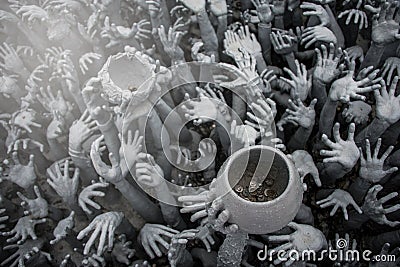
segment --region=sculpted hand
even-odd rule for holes
[[[337,44],[337,39],[335,35],[329,28],[322,26],[313,26],[315,27],[310,27],[305,29],[302,35],[301,40],[301,45],[305,44],[305,48],[307,49],[308,48],[316,42],[318,41],[321,42]]]
[[[8,220],[9,218],[9,216],[3,216],[1,217],[0,218],[0,223],[2,223]],[[5,228],[7,226],[4,224],[0,224],[0,230]],[[6,209],[0,209],[0,214],[1,216],[4,212],[5,214]]]
[[[366,141],[366,158],[364,157],[362,148],[360,148],[361,158],[361,164],[359,174],[361,178],[371,183],[379,183],[384,177],[397,171],[398,169],[397,167],[393,167],[386,170],[384,170],[384,163],[385,161],[392,151],[394,147],[390,146],[382,155],[380,159],[378,157],[381,145],[381,138],[379,138],[375,147],[373,156],[371,152],[370,143],[368,139]]]
[[[237,232],[239,229],[237,225],[235,224],[229,224],[228,221],[230,218],[230,212],[224,208],[224,206],[221,198],[217,198],[212,202],[211,207],[207,209],[207,223],[216,231],[220,232],[224,234],[228,234]]]
[[[280,131],[283,130],[282,126],[288,122],[306,129],[312,129],[315,123],[315,118],[316,116],[314,107],[317,101],[316,99],[313,99],[307,108],[300,99],[296,97],[295,103],[289,99],[288,101],[289,107],[286,111],[287,116],[284,117],[284,122],[279,124]]]
[[[245,124],[251,126],[255,129],[258,129],[260,132],[262,138],[271,131],[271,126],[274,121],[277,112],[276,105],[274,101],[269,98],[265,100],[259,98],[256,103],[252,103],[250,106],[253,113],[247,112],[247,117],[256,122],[254,123],[247,120],[246,119]]]
[[[46,200],[42,197],[40,192],[38,186],[35,185],[34,188],[35,193],[37,197],[36,199],[29,199],[19,192],[17,192],[18,197],[22,200],[21,205],[21,206],[25,208],[26,210],[23,215],[29,215],[31,218],[36,219],[43,218],[47,216],[48,214],[48,204]]]
[[[114,245],[114,247],[112,251],[112,254],[119,263],[123,263],[124,264],[129,265],[131,260],[130,259],[134,256],[136,252],[135,250],[130,248],[132,242],[126,240],[126,236],[123,234],[119,236],[118,235],[118,240]]]
[[[97,255],[101,256],[104,251],[105,243],[108,235],[108,248],[110,251],[113,247],[115,229],[120,225],[124,216],[123,212],[118,212],[112,211],[114,212],[107,212],[100,215],[96,216],[90,224],[78,234],[77,239],[80,240],[89,234],[92,230],[93,232],[86,244],[84,248],[84,255],[88,255],[92,246],[93,246],[95,241],[100,234],[98,246],[97,251]]]
[[[36,113],[34,110],[28,108],[28,109],[21,110],[13,114],[11,121],[11,123],[16,125],[26,130],[27,132],[32,133],[32,131],[31,127],[34,127],[39,128],[43,126],[35,121]]]
[[[317,16],[319,19],[321,24],[319,25],[324,26],[330,26],[330,18],[327,12],[324,8],[323,6],[308,2],[303,2],[300,6],[301,9],[303,9],[303,15],[306,16]],[[305,8],[308,11],[304,11]]]
[[[180,0],[181,3],[186,7],[191,10],[196,14],[203,10],[205,10],[206,4],[205,0]]]
[[[361,214],[362,212],[361,208],[360,208],[349,193],[345,191],[340,189],[336,189],[331,195],[324,199],[316,202],[316,204],[320,206],[321,208],[325,208],[330,206],[334,206],[331,212],[330,211],[330,216],[333,216],[339,208],[341,208],[343,212],[345,220],[348,220],[348,215],[347,208],[350,204],[351,205],[355,208],[357,212]]]
[[[170,245],[168,251],[168,259],[171,266],[172,267],[176,267],[177,265],[184,256],[184,252],[186,248],[186,245],[188,241],[194,239],[195,235],[199,231],[195,229],[189,229],[191,230],[186,230],[173,236],[171,239]]]
[[[230,134],[231,136],[231,154],[241,149],[242,148],[251,146],[256,144],[255,143],[256,139],[259,134],[254,128],[248,125],[237,125],[236,120],[233,120],[231,126]]]
[[[71,168],[69,159],[66,159],[63,166],[63,173],[59,164],[55,162],[54,169],[55,167],[55,172],[50,168],[47,169],[47,173],[51,179],[46,179],[49,184],[63,200],[64,202],[69,203],[74,203],[76,200],[76,196],[79,184],[79,176],[80,172],[79,168],[74,168],[72,179],[70,176],[70,172]]]
[[[82,74],[85,75],[85,74],[89,69],[88,64],[92,64],[94,60],[98,60],[102,58],[103,57],[99,54],[91,52],[90,52],[81,56],[81,57],[79,60],[79,64]]]
[[[36,233],[35,235],[34,229],[37,224],[46,222],[46,219],[34,220],[29,217],[30,216],[26,216],[20,218],[15,226],[11,231],[3,233],[3,236],[6,236],[15,235],[11,238],[7,239],[7,242],[11,243],[16,241],[20,239],[17,243],[18,244],[22,244],[28,237],[29,236],[34,240],[38,239],[37,238]]]
[[[312,157],[307,151],[303,150],[297,150],[292,153],[292,154],[287,156],[293,161],[295,167],[299,173],[301,180],[303,181],[306,175],[311,174],[314,180],[315,184],[319,187],[321,187],[321,181],[319,177],[319,173],[317,168]]]
[[[262,0],[252,0],[253,5],[255,6],[257,11],[257,15],[261,23],[263,23],[267,24],[272,22],[274,18],[274,14],[268,1]]]
[[[162,253],[160,249],[157,244],[157,243],[163,247],[168,250],[170,246],[168,242],[164,238],[171,238],[180,232],[166,226],[158,224],[150,224],[146,223],[140,231],[138,238],[143,247],[150,258],[154,259],[156,254],[157,257],[161,257]]]
[[[396,11],[396,5],[392,5],[387,3],[382,7],[379,16],[374,16],[372,24],[372,36],[371,34],[372,41],[378,45],[384,45],[389,44],[399,39],[400,39],[400,35],[398,32],[400,28],[399,21],[400,23],[400,17],[396,15],[395,9]]]
[[[344,64],[339,66],[338,65],[343,54],[343,53],[340,47],[335,56],[335,45],[332,43],[330,43],[329,48],[329,54],[326,45],[321,45],[321,50],[317,48],[315,50],[317,57],[317,62],[314,70],[313,77],[322,81],[323,83],[328,84],[330,83],[340,75],[344,68]]]
[[[364,53],[362,47],[356,45],[351,47],[350,47],[345,50],[347,53],[348,57],[350,61],[354,61],[359,60],[359,61],[361,64],[364,60]]]
[[[37,177],[35,173],[34,160],[34,155],[30,155],[28,165],[22,165],[19,160],[18,156],[18,152],[12,152],[12,156],[13,164],[7,159],[2,162],[9,168],[2,173],[2,179],[8,180],[12,182],[25,189],[29,188],[31,186],[35,183]]]
[[[143,184],[152,188],[155,188],[161,185],[164,181],[164,174],[161,168],[156,164],[154,159],[152,155],[142,153],[138,155],[140,161],[136,163],[136,176],[138,180],[141,184]]]
[[[242,54],[239,49],[242,47],[241,42],[240,44],[240,39],[239,35],[235,32],[231,30],[227,30],[225,33],[224,46],[225,50],[224,53],[231,57],[236,61],[240,59],[242,56]]]
[[[383,204],[392,199],[398,196],[398,193],[396,192],[391,193],[384,197],[377,199],[377,194],[384,188],[380,185],[375,185],[368,191],[363,204],[361,208],[364,214],[368,216],[370,219],[379,224],[387,225],[391,227],[395,227],[400,225],[400,221],[389,221],[386,216],[386,214],[391,213],[400,209],[400,204],[390,207],[384,209]]]
[[[92,160],[92,163],[97,173],[107,181],[114,184],[120,181],[124,178],[122,172],[119,161],[117,159],[112,153],[109,153],[109,157],[111,165],[111,167],[102,161],[101,154],[100,143],[104,140],[104,136],[101,136],[92,143],[90,155]]]
[[[48,253],[47,255],[43,252],[40,251],[44,244],[44,240],[40,239],[36,239],[34,240],[27,240],[26,242],[19,244],[14,244],[6,246],[4,246],[3,250],[9,250],[17,248],[17,251],[16,251],[10,256],[1,263],[1,266],[8,266],[12,267],[21,266],[25,266],[25,261],[27,261],[32,258],[35,254],[41,253],[45,255],[49,260]],[[12,261],[14,262],[10,264],[11,260]]]
[[[287,79],[288,78],[281,77],[282,80],[287,83],[292,87],[290,94],[293,100],[296,96],[300,97],[300,100],[304,101],[306,100],[311,89],[311,80],[308,76],[306,67],[304,64],[300,64],[296,59],[295,63],[297,68],[297,74],[295,74],[289,69],[285,67],[284,70],[290,76],[291,80]]]
[[[55,239],[51,240],[50,243],[52,245],[56,244],[58,242],[66,237],[68,233],[68,231],[74,227],[74,216],[75,212],[73,211],[71,211],[70,215],[67,217],[59,221],[53,232]]]
[[[329,140],[325,134],[322,135],[322,141],[331,149],[330,151],[326,150],[320,150],[320,155],[328,157],[323,160],[324,163],[336,162],[339,163],[347,170],[351,170],[355,165],[360,157],[360,153],[354,141],[355,123],[350,124],[348,132],[348,136],[347,140],[343,140],[340,136],[339,128],[340,130],[340,124],[336,123],[333,128],[333,132],[335,143]]]
[[[371,106],[366,103],[362,101],[355,101],[349,103],[349,107],[344,109],[342,113],[343,117],[346,118],[346,122],[348,123],[354,120],[355,124],[364,124],[368,121],[369,117],[369,115],[372,110]]]
[[[92,185],[90,185],[84,188],[79,195],[78,199],[78,203],[79,205],[82,209],[84,211],[88,214],[92,214],[92,211],[86,206],[89,205],[98,210],[102,207],[91,199],[93,197],[104,197],[105,193],[101,191],[96,191],[96,189],[100,188],[104,188],[108,187],[109,184],[105,182],[100,180],[100,182],[95,183],[95,181],[92,181]]]
[[[398,81],[398,76],[395,76],[391,85],[389,92],[387,91],[385,83],[382,80],[380,83],[381,87],[380,91],[375,89],[374,94],[376,101],[376,117],[387,122],[390,125],[396,123],[400,118],[400,96],[395,97],[395,92],[397,87]]]
[[[338,17],[339,19],[347,15],[346,24],[347,25],[349,25],[353,17],[354,17],[354,24],[358,24],[359,22],[359,30],[363,29],[364,28],[368,28],[368,18],[365,12],[361,10],[357,9],[349,9],[340,13]]]
[[[309,225],[299,224],[292,222],[287,225],[295,231],[288,235],[268,236],[268,241],[273,242],[284,242],[284,244],[274,248],[275,252],[282,250],[286,250],[287,252],[284,256],[288,258],[288,254],[291,250],[295,250],[301,253],[306,250],[318,251],[327,246],[327,242],[323,233],[319,230]],[[293,259],[288,259],[290,260],[284,263],[288,266],[291,265],[294,261]],[[276,265],[281,263],[278,257],[274,262]]]
[[[366,100],[366,97],[360,94],[370,92],[377,89],[381,88],[381,84],[375,84],[381,80],[378,79],[374,80],[375,77],[369,76],[360,81],[355,81],[353,77],[354,73],[354,69],[355,63],[353,60],[351,63],[350,70],[346,76],[337,80],[333,83],[329,92],[329,97],[331,101],[341,101],[345,103],[349,102],[350,98],[362,100]],[[372,83],[376,83],[372,85],[368,85]]]
[[[389,57],[385,62],[383,66],[382,75],[382,77],[385,77],[387,74],[387,85],[389,86],[391,83],[393,75],[398,76],[400,75],[400,58],[394,57]]]
[[[167,35],[164,28],[165,27],[161,25],[158,31],[161,43],[163,44],[164,50],[167,53],[171,60],[180,60],[184,59],[184,52],[180,46],[179,46],[181,39],[185,33],[185,32],[178,31],[179,28],[183,26],[183,24],[179,24],[177,25],[169,28]]]
[[[75,150],[80,151],[82,148],[82,144],[88,140],[98,129],[96,121],[91,117],[89,112],[90,111],[86,110],[84,112],[79,119],[79,120],[74,121],[72,125],[69,130],[69,148]]]
[[[273,32],[270,34],[271,42],[273,46],[276,53],[282,55],[286,55],[297,51],[297,43],[292,36],[287,34],[282,34],[279,30],[277,33]]]
[[[262,51],[260,43],[258,42],[256,37],[254,33],[250,33],[249,27],[247,24],[245,27],[241,27],[238,32],[240,44],[241,44],[243,49],[247,51],[250,55],[250,56],[254,56],[258,54]]]

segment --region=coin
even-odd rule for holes
[[[237,185],[234,189],[237,193],[239,193],[243,192],[243,187],[241,185]]]
[[[270,187],[271,186],[274,184],[274,180],[272,179],[266,179],[265,182],[266,185]]]
[[[251,196],[250,195],[247,189],[244,189],[243,192],[243,196],[247,197]]]
[[[268,198],[276,198],[277,195],[275,191],[271,189],[267,189],[264,191],[264,195]]]

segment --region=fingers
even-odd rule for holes
[[[378,203],[383,204],[388,201],[398,196],[398,193],[396,192],[392,192],[394,193],[391,193],[386,196],[385,196],[378,200]]]

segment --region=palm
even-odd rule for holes
[[[181,3],[194,12],[197,13],[202,10],[205,9],[205,1],[203,0],[181,0]]]
[[[371,181],[376,182],[380,180],[385,176],[386,176],[386,172],[383,169],[383,162],[374,160],[371,161],[364,165],[362,163],[360,170],[360,176],[369,181]]]
[[[337,62],[327,62],[325,66],[321,66],[317,65],[315,69],[314,74],[315,77],[319,77],[320,80],[326,83],[330,83],[333,79],[335,79],[339,72],[337,68]]]
[[[15,165],[10,168],[9,177],[10,181],[11,181],[23,188],[27,188],[35,182],[36,178],[36,177],[33,166]]]
[[[299,125],[304,128],[308,128],[314,123],[315,115],[315,111],[312,109],[307,108],[305,107],[301,107],[299,111],[298,111],[300,119],[299,121]]]
[[[396,35],[397,35],[400,28],[399,24],[394,21],[385,21],[380,23],[373,28],[372,35],[372,41],[378,44],[385,44],[394,42],[396,39]]]
[[[400,107],[400,102],[399,100],[395,98],[396,99],[390,99],[387,101],[383,101],[377,100],[376,105],[377,105],[376,109],[377,117],[380,118],[386,118],[386,120],[391,122],[392,123],[398,121],[398,111]]]
[[[261,4],[257,9],[257,13],[259,18],[261,22],[268,23],[269,23],[274,19],[274,15],[269,5],[270,4]]]
[[[350,101],[349,97],[351,93],[355,92],[358,88],[356,83],[351,76],[346,76],[336,81],[332,86],[330,93],[330,97],[332,101],[336,101],[343,100]]]

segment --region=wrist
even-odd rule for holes
[[[377,116],[376,118],[376,122],[383,126],[383,127],[388,128],[390,127],[391,123],[387,120],[383,118],[381,118]]]
[[[205,16],[203,15],[207,16],[207,12],[205,7],[200,8],[199,10],[195,11],[195,14],[198,16]]]
[[[113,117],[110,113],[108,119],[105,115],[104,118],[98,119],[97,117],[96,122],[99,128],[102,128],[103,131],[107,130],[111,128],[113,123]]]
[[[291,61],[295,61],[295,56],[293,52],[287,52],[289,53],[283,54],[284,58],[287,62]]]
[[[259,27],[264,28],[272,28],[272,23],[270,22],[262,22],[258,24]]]
[[[371,48],[372,47],[380,49],[384,49],[386,45],[385,42],[379,43],[372,40],[371,44]]]
[[[222,13],[224,14],[220,14],[216,16],[218,20],[225,20],[223,21],[227,20],[228,16],[228,14],[226,13]]]
[[[69,196],[63,197],[63,201],[70,207],[76,205],[77,203],[77,199],[76,195],[72,195],[74,196]]]
[[[78,153],[83,151],[82,144],[83,143],[78,142],[70,141],[68,146],[69,150],[70,151],[74,153]],[[68,139],[71,140],[71,139],[72,138]]]
[[[121,177],[119,178],[121,179],[116,179],[116,181],[112,182],[114,184],[115,188],[117,188],[120,192],[121,190],[121,189],[125,188],[126,190],[126,187],[127,189],[126,180]]]

